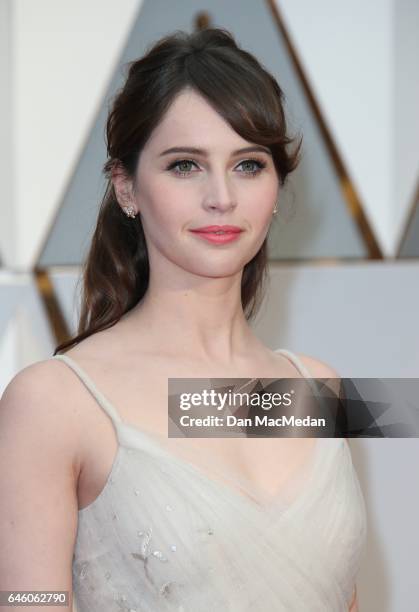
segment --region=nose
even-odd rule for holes
[[[220,171],[219,173],[214,173],[210,180],[208,192],[204,200],[204,208],[209,211],[216,210],[222,212],[228,211],[235,208],[237,204],[227,178],[224,173]]]

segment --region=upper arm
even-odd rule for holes
[[[54,362],[39,362],[24,369],[14,377],[7,387],[0,401],[0,488],[2,501],[0,507],[0,590],[69,590],[70,610],[72,597],[72,561],[77,525],[78,504],[77,499],[77,486],[79,459],[76,449],[78,432],[77,419],[66,407],[65,394],[60,387],[60,378]],[[62,606],[48,606],[48,611],[63,610]],[[24,610],[39,610],[40,606],[29,607]]]

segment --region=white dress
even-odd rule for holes
[[[183,457],[180,451],[183,440],[168,438],[123,422],[115,409],[75,361],[65,354],[53,356],[71,367],[113,422],[118,440],[118,449],[105,487],[92,503],[78,512],[77,534],[73,559],[73,593],[78,612],[251,612],[347,612],[352,598],[356,579],[366,540],[367,527],[365,505],[347,441],[343,438],[317,438],[310,457],[276,494],[269,497],[251,488],[249,483],[222,474],[222,468],[206,470],[196,461]],[[284,349],[278,349],[306,378],[311,376],[296,355]]]

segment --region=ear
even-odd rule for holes
[[[112,169],[111,177],[116,197],[120,206],[123,207],[132,206],[137,213],[137,207],[133,195],[133,190],[132,179],[128,175],[120,162],[116,162]]]

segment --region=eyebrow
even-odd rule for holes
[[[167,149],[160,153],[159,157],[173,153],[186,153],[205,156],[203,157],[208,157],[208,152],[204,149],[193,147],[172,147]],[[261,145],[254,145],[235,150],[232,154],[237,155],[242,153],[261,152],[266,153],[271,156],[272,154],[269,148],[265,147]]]

